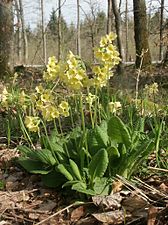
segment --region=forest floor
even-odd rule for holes
[[[133,177],[133,181],[128,181],[118,176],[113,184],[113,192],[108,196],[102,197],[98,196],[88,199],[86,199],[82,202],[78,202],[78,197],[72,192],[62,191],[45,187],[41,181],[40,176],[28,174],[17,164],[15,159],[19,156],[15,143],[9,149],[5,143],[5,137],[0,137],[0,146],[0,225],[87,225],[127,224],[132,225],[164,225],[168,224],[168,171],[159,169],[155,167],[155,155],[150,155],[147,173],[137,177]],[[153,82],[157,82],[166,87],[168,80],[168,68],[158,68],[150,72],[150,79],[147,72],[141,74],[140,85]],[[116,86],[131,90],[136,84],[135,71],[132,67],[126,67],[126,75],[121,85],[120,77],[114,77],[113,81]]]

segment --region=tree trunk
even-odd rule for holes
[[[42,32],[42,36],[43,50],[43,59],[45,66],[47,62],[46,49],[46,36],[44,24],[44,6],[43,2],[44,4],[43,0],[41,0],[41,20]]]
[[[81,58],[81,45],[80,30],[80,7],[79,0],[77,0],[77,56],[78,54]]]
[[[116,0],[112,0],[112,5],[113,11],[115,18],[115,25],[117,36],[117,42],[118,50],[120,55],[121,61],[119,65],[118,66],[118,71],[119,73],[123,73],[123,64],[122,62],[124,58],[123,49],[121,38],[122,34],[121,27],[121,18],[118,7],[117,6],[117,2]]]
[[[58,61],[60,61],[62,55],[61,48],[61,38],[62,34],[61,27],[61,0],[59,0],[58,3]]]
[[[16,38],[17,54],[17,63],[20,64],[21,64],[22,58],[22,54],[21,50],[22,46],[21,43],[22,39],[21,30],[21,22],[20,11],[20,7],[18,1],[19,0],[15,0],[15,7],[17,19],[17,24],[16,29],[17,27],[16,34]]]
[[[107,14],[108,12],[107,21],[107,34],[109,34],[113,29],[112,30],[113,26],[113,14],[112,5],[112,1],[110,0],[108,0],[108,10]]]
[[[26,64],[28,60],[28,44],[26,30],[25,25],[24,14],[22,0],[19,0],[20,8],[20,12],[22,27],[23,44],[24,60],[24,64]]]
[[[126,0],[125,5],[125,29],[126,33],[125,42],[125,61],[128,62],[128,54],[129,56],[128,51],[128,0]]]
[[[11,67],[9,63],[12,49],[13,35],[13,24],[12,5],[13,0],[2,0],[4,1],[0,1],[0,79],[2,79],[3,78],[5,74],[9,74],[12,68]]]
[[[139,68],[141,67],[139,66],[145,67],[151,65],[151,58],[148,40],[147,22],[146,7],[145,0],[133,0],[134,16],[134,30],[135,34],[134,39],[135,37],[136,53],[136,67]]]
[[[166,51],[163,61],[163,65],[166,66],[168,65],[168,45]]]
[[[159,60],[163,60],[163,22],[164,8],[164,0],[161,0],[160,15],[160,43],[159,56]]]

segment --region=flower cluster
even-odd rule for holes
[[[112,43],[116,38],[116,36],[115,34],[111,32],[110,34],[105,36],[106,37],[102,37],[100,43],[100,47],[95,49],[95,55],[100,64],[99,66],[94,66],[93,69],[92,69],[95,74],[94,81],[93,79],[94,86],[98,87],[102,87],[107,85],[107,82],[113,74],[112,73],[112,68],[120,62],[119,54],[116,48]]]
[[[92,106],[94,101],[96,100],[97,96],[90,93],[88,93],[88,96],[86,98],[86,103],[90,105],[88,106],[91,107]]]
[[[26,116],[25,121],[25,123],[26,127],[30,130],[28,131],[37,132],[39,131],[40,118],[39,117],[27,116]]]
[[[55,57],[56,56],[51,56],[53,57],[49,57],[47,67],[47,71],[43,73],[45,74],[43,76],[44,80],[49,81],[53,81],[59,76],[60,70],[60,66],[57,61]]]
[[[66,117],[69,116],[69,106],[67,102],[63,101],[57,106],[56,103],[52,90],[48,89],[45,89],[41,84],[35,88],[36,92],[37,93],[32,94],[31,97],[31,98],[36,110],[36,114],[38,110],[40,113],[46,121],[51,121],[55,119],[56,118],[60,118],[58,117],[62,116]]]
[[[118,102],[109,102],[108,107],[108,108],[111,113],[116,113],[120,108],[121,110],[121,103],[117,101]]]
[[[66,67],[66,71],[65,69],[64,73],[60,74],[60,79],[66,86],[72,90],[79,90],[83,88],[84,87],[88,86],[89,82],[88,83],[89,79],[88,76],[87,76],[85,67],[81,59],[77,56],[76,56],[70,51],[68,55]]]
[[[27,96],[24,91],[23,89],[21,92],[19,92],[14,90],[10,91],[5,87],[4,87],[1,94],[0,95],[0,102],[1,106],[7,110],[10,108],[18,108],[18,107],[25,111],[29,103]]]
[[[149,97],[153,96],[154,95],[158,94],[159,90],[158,89],[158,85],[155,81],[153,84],[149,85],[146,84],[144,89],[144,93]]]

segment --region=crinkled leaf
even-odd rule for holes
[[[86,184],[82,182],[79,182],[77,183],[72,186],[72,190],[76,190],[78,192],[83,193],[89,195],[96,195],[95,191],[90,189],[86,189]]]
[[[115,116],[111,117],[111,118],[108,123],[108,134],[110,138],[111,136],[112,141],[114,141],[118,143],[122,143],[128,148],[130,147],[131,143],[131,138],[129,133],[126,127],[126,126],[119,117]]]
[[[48,167],[47,169],[42,162],[32,160],[20,157],[17,161],[24,169],[31,173],[40,174],[48,174],[51,170],[52,169]]]
[[[94,129],[89,132],[88,136],[88,140],[90,152],[91,155],[94,155],[97,151],[98,150],[102,148],[106,148],[108,144],[109,138],[107,132],[107,124],[104,120],[99,127],[98,124]]]
[[[94,180],[94,178],[98,177],[102,177],[104,174],[107,168],[109,160],[108,159],[108,154],[106,150],[104,149],[102,149],[98,151],[93,157],[89,165],[89,175],[90,175],[92,180]]]

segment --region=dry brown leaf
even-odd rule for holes
[[[156,217],[157,216],[158,208],[153,206],[150,206],[148,212],[148,221],[147,225],[155,225]]]
[[[132,192],[131,196],[130,196],[127,198],[123,200],[122,205],[126,211],[128,210],[130,212],[136,211],[141,209],[145,208],[148,204],[147,200],[146,200],[139,195],[135,194],[137,193]]]
[[[40,211],[49,212],[53,210],[56,206],[57,204],[51,200],[49,200],[41,204],[37,210]]]
[[[112,192],[113,194],[117,192],[120,192],[122,189],[123,185],[122,181],[118,180],[119,181],[114,181],[112,185]]]
[[[111,211],[107,212],[99,213],[92,214],[97,220],[102,222],[104,223],[115,224],[119,224],[123,222],[124,222],[125,218],[125,214],[123,210],[117,210],[115,211]]]
[[[104,209],[104,208],[109,209],[119,209],[121,206],[121,202],[123,198],[121,197],[120,193],[116,193],[108,196],[96,196],[92,197],[92,200],[95,205],[100,207]]]
[[[168,186],[164,183],[163,183],[159,186],[161,190],[168,193]]]
[[[75,221],[78,220],[85,215],[85,210],[84,206],[79,206],[79,207],[73,210],[71,214],[71,221]]]

